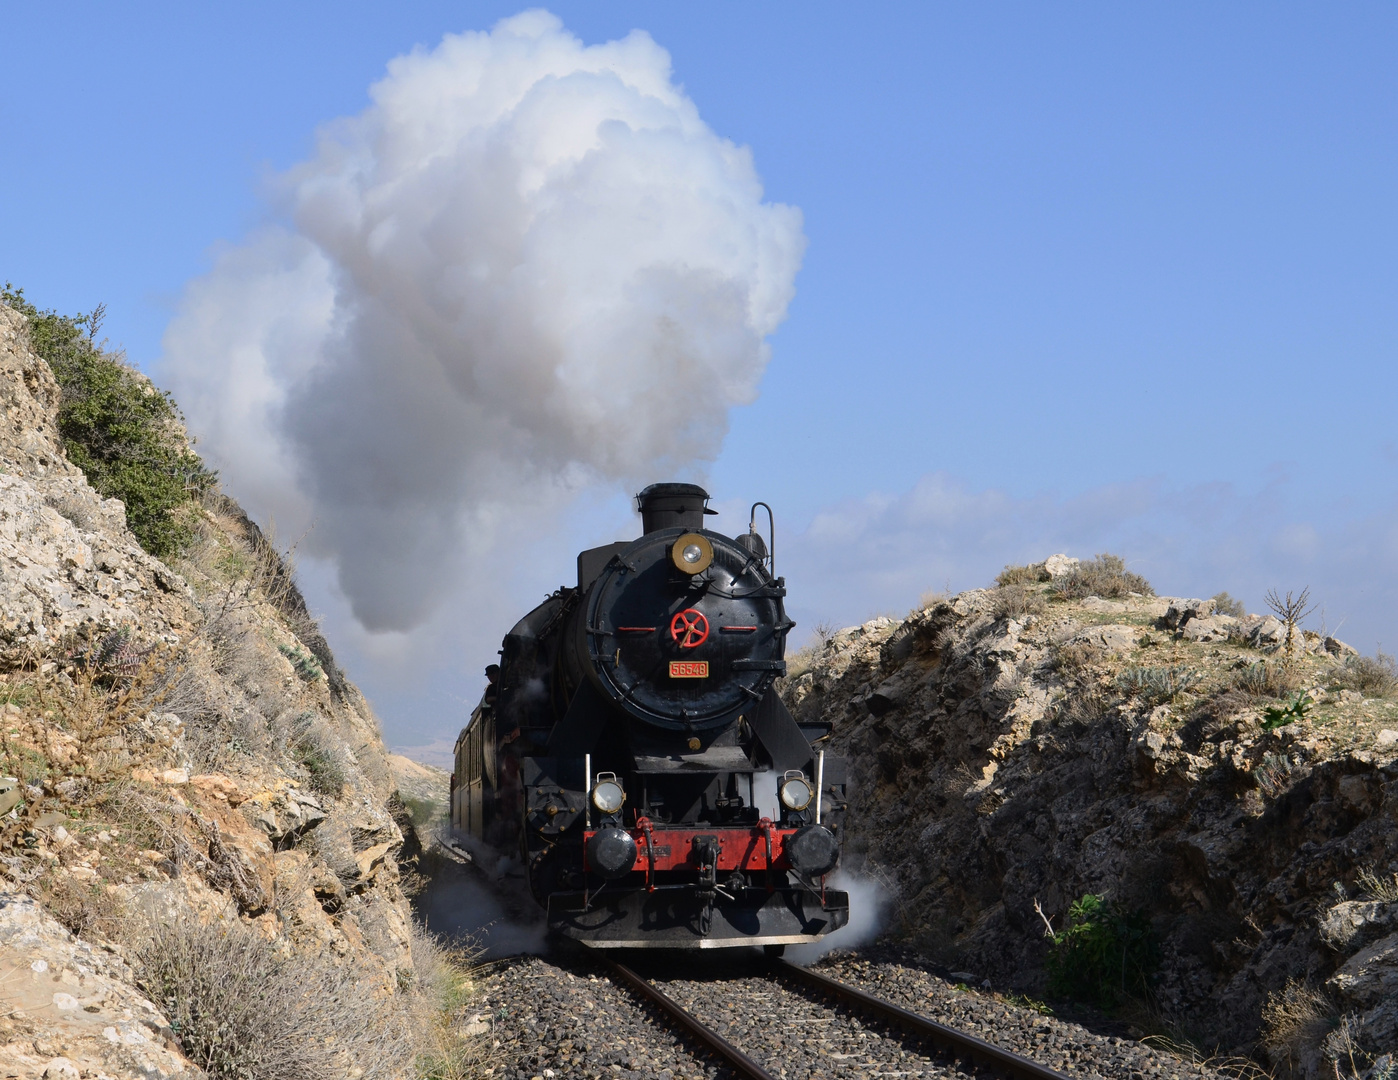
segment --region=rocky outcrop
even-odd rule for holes
[[[1348,645],[1310,633],[1298,638],[1291,664],[1283,671],[1284,627],[1274,619],[1214,613],[1211,601],[1134,595],[1063,602],[1048,583],[963,593],[896,620],[881,619],[843,631],[795,663],[782,692],[798,717],[833,721],[832,745],[850,755],[853,795],[846,842],[850,860],[896,884],[897,927],[954,968],[1042,994],[1047,946],[1036,901],[1060,928],[1070,903],[1085,893],[1105,894],[1149,914],[1162,956],[1153,1005],[1208,1046],[1260,1052],[1263,1005],[1292,979],[1326,991],[1336,1017],[1344,1013],[1374,1053],[1391,1047],[1395,977],[1392,905],[1365,901],[1361,872],[1398,867],[1398,704],[1344,688]],[[1301,715],[1264,723],[1264,709],[1291,703],[1302,692]]]
[[[0,952],[10,970],[3,989],[4,1016],[0,1016],[0,1064],[5,1076],[60,1078],[87,1076],[137,1076],[154,1080],[203,1076],[183,1056],[167,1017],[150,1001],[132,988],[131,972],[116,950],[96,947],[73,936],[28,896],[0,891]]]
[[[375,719],[361,694],[340,674],[281,557],[234,503],[216,494],[193,506],[197,544],[172,566],[147,555],[126,528],[122,503],[100,497],[65,456],[56,429],[59,389],[47,365],[29,349],[24,316],[0,304],[0,771],[7,776],[0,827],[0,947],[19,974],[0,979],[1,1062],[16,1076],[195,1076],[158,1008],[141,995],[123,958],[134,921],[189,916],[252,928],[286,956],[301,951],[338,956],[362,983],[366,1012],[411,975],[410,913],[397,876],[403,817]],[[364,1075],[393,1075],[377,1066]]]

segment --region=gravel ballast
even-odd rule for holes
[[[529,956],[500,964],[484,981],[478,1024],[489,1025],[491,1076],[509,1080],[622,1078],[636,1080],[727,1080],[732,1071],[673,1029],[660,1014],[608,978],[598,964],[584,955],[551,961]],[[737,957],[627,956],[625,962],[782,1080],[815,1080],[822,1077],[944,1077],[964,1075],[941,1049],[772,976],[755,961]],[[815,970],[929,1018],[957,1028],[1071,1075],[1109,1080],[1204,1080],[1221,1074],[1126,1038],[1104,1035],[982,992],[967,990],[911,964],[862,958],[856,953],[825,958]]]

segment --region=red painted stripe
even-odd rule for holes
[[[657,627],[634,627],[624,626],[616,628],[618,632],[629,632],[633,633],[654,632]]]
[[[721,626],[719,632],[728,632],[732,633],[743,632],[755,632],[759,628],[755,626]]]
[[[728,828],[698,828],[692,825],[680,826],[655,825],[652,829],[652,840],[656,847],[669,849],[663,854],[657,852],[655,862],[656,871],[694,870],[692,839],[697,835],[713,836],[718,839],[720,852],[717,869],[721,871],[741,870],[755,872],[767,869],[765,835],[758,827]],[[790,869],[791,865],[786,855],[785,844],[797,830],[773,827],[773,854],[771,868],[775,870]],[[643,830],[634,827],[627,830],[637,842],[638,855],[634,870],[642,873],[647,869],[646,837]],[[595,832],[584,830],[584,844]],[[755,883],[761,884],[761,877]]]

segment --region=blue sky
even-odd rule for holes
[[[777,505],[795,616],[806,626],[908,608],[924,589],[981,585],[1006,561],[1116,549],[1166,593],[1234,592],[1258,609],[1265,588],[1312,586],[1332,627],[1366,651],[1394,640],[1398,551],[1398,438],[1390,421],[1398,392],[1398,183],[1398,13],[1386,5],[1246,5],[654,5],[553,4],[568,29],[591,45],[643,28],[672,56],[674,77],[716,134],[750,148],[768,200],[801,208],[807,250],[755,404],[736,408],[708,483],[727,511],[758,497]],[[106,332],[140,365],[159,374],[163,336],[189,283],[282,210],[268,193],[277,174],[309,158],[318,126],[362,111],[391,58],[464,30],[484,30],[519,8],[504,4],[305,5],[31,5],[9,12],[0,54],[7,151],[0,165],[0,271],[40,304],[74,312],[107,302]],[[481,663],[478,642],[404,681],[359,637],[343,629],[343,648],[400,746],[428,742],[453,728]],[[622,491],[599,491],[561,526],[545,561],[626,523]],[[528,562],[505,570],[520,611],[563,571]],[[350,619],[330,579],[307,575],[333,634]]]

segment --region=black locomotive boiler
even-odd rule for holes
[[[643,536],[579,553],[576,586],[561,588],[517,623],[504,639],[499,664],[487,668],[488,687],[456,744],[451,800],[453,829],[521,860],[552,931],[598,948],[766,946],[770,951],[820,938],[848,921],[848,895],[825,884],[839,857],[840,823],[846,806],[844,761],[822,749],[830,725],[798,725],[772,687],[785,670],[785,580],[773,575],[772,547],[756,529],[756,503],[747,534],[733,539],[703,528],[709,495],[695,484],[650,485],[637,497]]]

